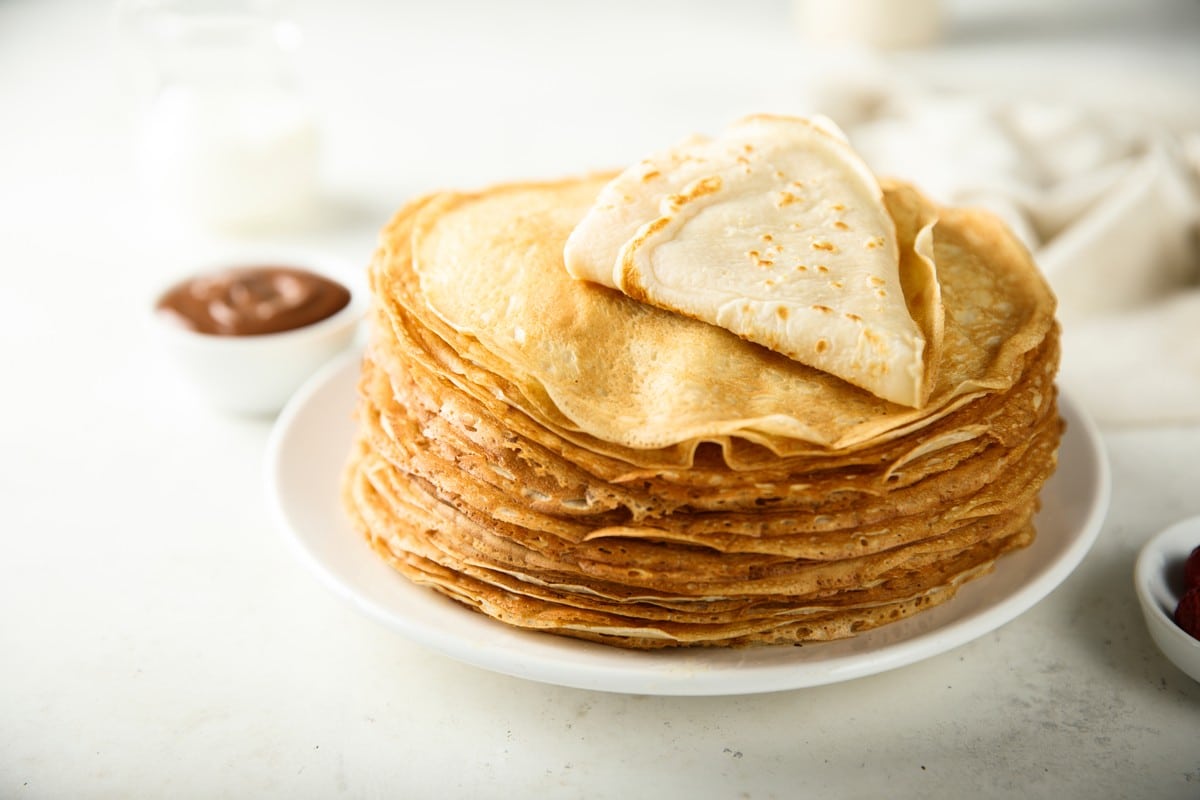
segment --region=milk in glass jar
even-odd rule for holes
[[[312,217],[317,193],[318,167],[318,133],[313,111],[297,76],[293,59],[302,39],[298,24],[286,14],[286,5],[275,0],[123,0],[117,11],[128,44],[139,52],[147,89],[138,145],[138,164],[143,186],[154,204],[191,222],[224,232],[249,233],[297,225]]]

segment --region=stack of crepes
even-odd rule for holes
[[[634,648],[795,643],[844,638],[945,602],[966,581],[990,571],[1002,554],[1032,543],[1039,490],[1054,469],[1062,424],[1056,409],[1057,330],[1053,297],[1026,251],[997,219],[983,212],[935,207],[907,184],[875,182],[833,130],[801,120],[754,116],[715,140],[691,139],[617,174],[431,195],[410,203],[386,226],[370,270],[374,307],[360,385],[358,435],[344,482],[345,505],[358,530],[404,576],[510,625]]]

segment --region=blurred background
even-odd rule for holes
[[[236,11],[292,27],[283,43],[295,82],[310,103],[320,140],[321,194],[333,206],[319,219],[324,231],[355,222],[371,228],[408,196],[431,187],[476,185],[502,179],[554,175],[622,165],[693,131],[714,132],[741,113],[827,113],[846,128],[881,110],[881,101],[940,91],[991,101],[1047,104],[1067,110],[1101,111],[1182,134],[1200,127],[1200,4],[1193,0],[942,0],[805,0],[744,3],[618,0],[601,4],[534,2],[296,2],[129,0],[124,3],[6,0],[0,4],[0,95],[4,103],[3,183],[23,186],[24,198],[3,197],[23,210],[22,221],[59,222],[85,208],[123,226],[131,225],[139,138],[161,83],[170,80],[161,52],[172,34],[136,33],[140,16]],[[927,140],[930,157],[945,156],[944,141]],[[206,46],[182,41],[202,60]],[[946,124],[961,123],[943,109]],[[74,178],[94,175],[85,187]]]

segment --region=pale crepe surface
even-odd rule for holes
[[[844,140],[808,120],[760,115],[736,122],[718,140],[691,139],[629,168],[608,183],[568,238],[563,255],[570,274],[621,290],[636,299],[718,325],[738,335],[848,381],[886,399],[913,407],[922,404],[928,392],[924,359],[927,338],[908,310],[899,272],[900,257],[895,228],[878,182]],[[941,311],[935,292],[920,295],[918,316],[928,318]],[[918,259],[905,264],[911,270],[931,272],[932,265]],[[935,288],[932,277],[913,275],[911,281]]]

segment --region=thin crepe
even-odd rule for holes
[[[504,388],[505,399],[556,431],[581,434],[620,458],[649,466],[689,466],[701,441],[715,442],[736,462],[734,438],[754,443],[777,455],[867,446],[929,424],[975,395],[1011,389],[1024,365],[1026,355],[1042,342],[1053,323],[1054,298],[1027,253],[1000,222],[981,211],[938,209],[909,187],[885,183],[885,200],[896,224],[901,253],[911,250],[929,218],[938,219],[932,243],[945,312],[932,392],[920,410],[889,403],[838,378],[741,339],[727,331],[571,278],[562,267],[562,244],[604,184],[603,178],[498,187],[478,194],[445,193],[412,205],[387,230],[377,265],[386,302],[395,303],[448,345],[467,370],[478,367],[483,374],[463,385],[470,392],[491,381],[488,393]]]
[[[714,327],[567,277],[561,262],[561,244],[604,185],[601,178],[496,188],[475,195],[439,194],[411,203],[387,228],[369,273],[374,300],[359,392],[358,435],[343,484],[345,508],[358,531],[404,576],[507,624],[627,647],[726,646],[819,641],[853,635],[947,601],[963,583],[989,571],[998,557],[1031,541],[1039,489],[1055,467],[1060,428],[1053,383],[1059,351],[1052,299],[1028,258],[985,214],[935,208],[907,186],[889,185],[884,194],[902,252],[917,258],[918,238],[937,260],[944,314],[934,390],[924,409],[906,409]],[[692,370],[708,391],[679,395],[673,386]],[[618,414],[632,411],[643,430],[622,433]],[[640,448],[648,429],[658,443]],[[820,435],[788,437],[785,429]]]
[[[902,290],[901,256],[894,226],[876,178],[837,133],[804,119],[758,115],[736,122],[716,141],[694,137],[627,169],[606,185],[564,245],[564,264],[571,275],[617,289],[633,298],[725,328],[739,336],[845,380],[887,400],[912,407],[924,404],[931,387],[925,360],[936,362],[936,342],[929,342],[918,320],[933,321],[941,311],[931,254],[926,246],[918,258],[904,259],[910,294]],[[918,235],[917,242],[927,246],[927,235]]]

